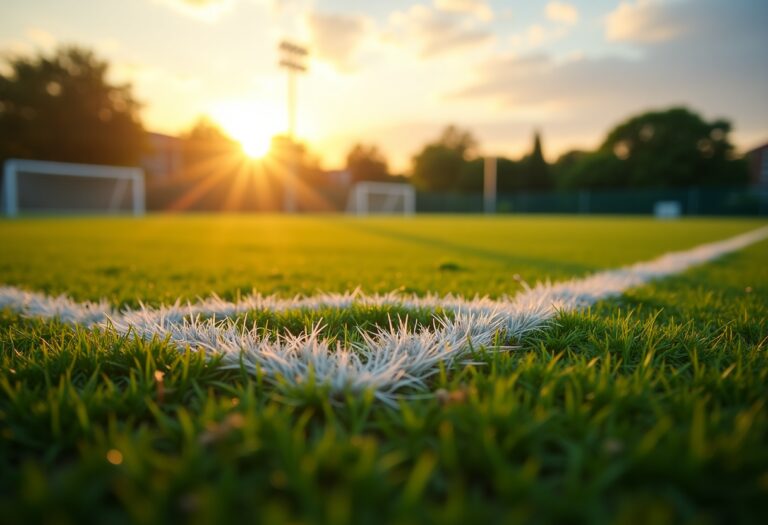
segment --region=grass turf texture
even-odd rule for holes
[[[478,353],[474,359],[483,364],[445,371],[432,382],[437,396],[406,401],[395,411],[362,396],[331,405],[320,386],[310,386],[290,400],[279,398],[257,378],[218,369],[192,353],[180,354],[161,341],[144,343],[3,313],[0,317],[0,512],[8,520],[78,521],[249,520],[446,522],[549,521],[760,522],[768,511],[768,365],[766,346],[768,307],[768,243],[764,242],[720,260],[598,305],[589,312],[562,316],[555,327],[526,338],[514,353]],[[232,295],[252,288],[283,293],[341,290],[360,284],[368,291],[387,291],[402,285],[421,291],[503,294],[517,291],[509,275],[519,272],[526,280],[566,277],[637,261],[745,231],[759,224],[745,221],[690,221],[664,223],[635,219],[532,219],[428,218],[415,221],[196,217],[141,220],[28,221],[0,224],[0,244],[13,247],[0,253],[0,281],[92,299],[107,295],[115,303],[197,296],[212,291]],[[359,324],[382,322],[382,312],[325,313],[336,315],[328,330],[339,338]],[[265,321],[264,326],[301,328],[315,321],[300,311]]]
[[[214,292],[231,299],[239,292],[257,291],[291,296],[297,293],[342,292],[361,286],[367,292],[388,292],[405,287],[405,291],[446,293],[499,295],[518,292],[520,287],[511,277],[516,273],[530,283],[543,279],[557,280],[652,258],[670,250],[681,250],[741,233],[762,224],[757,221],[729,221],[707,220],[668,222],[626,218],[593,219],[549,218],[420,217],[416,219],[317,217],[158,216],[136,221],[131,219],[33,220],[0,223],[0,267],[0,281],[54,294],[67,293],[77,300],[106,298],[117,304],[173,302],[179,297],[191,299]]]

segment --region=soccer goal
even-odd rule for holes
[[[21,213],[130,213],[137,216],[145,214],[145,191],[143,170],[139,168],[95,165],[29,160],[10,159],[5,162],[3,173],[2,198],[4,215],[14,217]]]
[[[415,213],[416,204],[415,191],[412,185],[404,183],[368,182],[359,182],[354,186],[349,198],[348,207],[348,212],[359,215],[382,214],[398,214],[411,215]]]

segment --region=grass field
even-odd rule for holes
[[[600,303],[584,312],[562,314],[553,325],[513,342],[518,348],[504,353],[477,348],[471,364],[444,369],[430,380],[428,392],[417,391],[392,408],[363,393],[330,400],[318,384],[288,396],[242,370],[223,370],[199,353],[178,351],[166,340],[142,341],[99,330],[22,317],[8,309],[0,312],[0,516],[11,522],[243,522],[413,523],[428,522],[763,523],[768,517],[768,244],[764,241],[719,260]],[[689,220],[665,222],[634,218],[527,217],[523,218],[433,217],[381,219],[189,216],[140,219],[43,219],[0,222],[0,283],[83,300],[105,298],[115,305],[159,304],[216,293],[228,299],[254,290],[284,296],[361,288],[367,292],[408,291],[500,296],[517,294],[523,281],[560,280],[649,259],[755,229],[765,222],[742,220]],[[274,332],[306,330],[323,317],[328,335],[342,339],[385,323],[394,310],[372,309],[350,311],[288,311],[275,316],[253,312],[251,320]],[[423,311],[415,323],[429,323],[431,313]]]

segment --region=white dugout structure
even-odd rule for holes
[[[145,215],[145,177],[142,168],[68,163],[33,160],[10,159],[5,162],[3,172],[2,194],[3,214],[8,217],[15,217],[25,210],[24,201],[31,202],[33,211],[40,213],[84,212],[89,213],[129,213],[135,216]]]

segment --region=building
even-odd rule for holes
[[[145,171],[148,182],[166,182],[182,172],[184,159],[182,139],[175,137],[158,133],[148,132],[147,137],[148,147],[146,152],[142,157],[141,162],[141,166]]]
[[[750,186],[768,189],[768,142],[747,152],[745,156],[748,162],[750,178]]]

